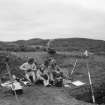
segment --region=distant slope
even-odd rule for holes
[[[105,41],[100,40],[96,40],[83,38],[66,38],[64,39],[56,39],[53,41],[52,42],[51,47],[54,48],[59,51],[72,51],[76,50],[79,51],[87,49],[94,52],[105,52]],[[31,39],[29,40],[21,40],[13,42],[0,42],[0,50],[5,50],[20,51],[36,51],[40,49],[40,47],[35,48],[37,47],[35,46],[44,46],[44,48],[45,48],[48,42],[48,40],[36,39]]]
[[[29,40],[19,40],[15,42],[12,42],[19,45],[44,45],[45,46],[48,41],[49,40],[37,39],[31,39]]]
[[[54,48],[59,49],[57,50],[61,50],[61,48],[64,50],[68,51],[77,50],[83,50],[87,49],[91,51],[105,51],[105,41],[100,40],[96,40],[83,38],[70,38],[68,39],[56,39],[54,44]]]

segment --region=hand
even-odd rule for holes
[[[27,72],[31,72],[33,70],[29,69],[28,68]]]

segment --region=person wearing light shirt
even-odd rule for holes
[[[37,68],[35,62],[34,64],[34,59],[33,58],[29,58],[28,62],[26,62],[20,66],[20,70],[24,70],[26,78],[31,82],[35,82],[36,80],[36,74]]]

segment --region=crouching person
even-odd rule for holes
[[[42,66],[37,70],[36,77],[37,75],[37,81],[41,80],[43,82],[44,86],[49,86],[49,78],[47,72],[45,70],[44,65],[40,65]]]
[[[54,81],[54,85],[57,87],[62,87],[63,85],[63,73],[59,70],[61,69],[56,69],[53,73]]]
[[[13,80],[11,86],[11,92],[13,95],[17,94],[18,95],[22,95],[23,93],[23,87],[19,79],[14,75],[12,76]]]
[[[34,64],[34,59],[33,58],[29,58],[28,62],[25,63],[20,66],[20,69],[23,70],[24,70],[25,74],[27,80],[33,83],[36,81],[36,70],[37,70],[35,62]]]

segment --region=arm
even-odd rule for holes
[[[22,70],[27,70],[26,65],[25,63],[23,64],[19,67],[21,71]]]
[[[41,74],[42,73],[38,70],[36,73],[38,79],[39,77],[40,79]]]
[[[33,64],[32,70],[35,71],[37,70],[37,68],[35,64]]]
[[[61,73],[61,69],[57,64],[56,69],[58,69]]]

